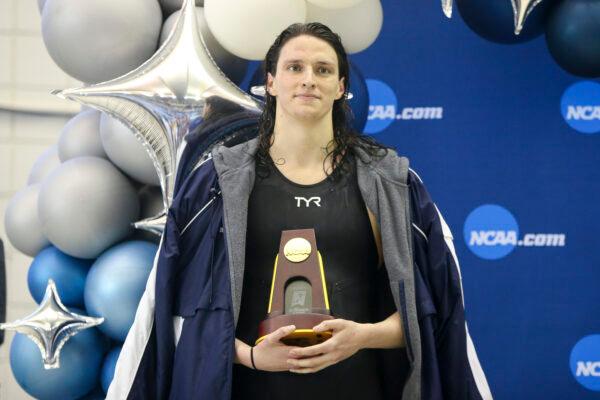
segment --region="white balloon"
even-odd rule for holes
[[[38,197],[40,189],[40,184],[34,184],[24,188],[15,194],[8,204],[5,213],[5,224],[6,234],[13,246],[18,250],[25,254],[34,257],[41,249],[51,244],[43,233],[40,221],[38,217]]]
[[[37,0],[38,6],[38,8],[40,12],[40,14],[43,10],[46,0]]]
[[[225,50],[212,34],[206,22],[204,15],[204,10],[200,7],[196,7],[197,20],[203,40],[211,56],[219,67],[228,78],[237,83],[241,83],[245,75],[248,64],[248,61],[236,56]],[[180,11],[176,11],[167,18],[163,25],[160,38],[161,46],[167,38],[174,26],[176,21],[180,14]]]
[[[139,217],[139,201],[136,191],[127,178],[123,175],[107,160],[95,157],[79,157],[66,161],[45,179],[41,186],[38,205],[38,213],[43,232],[53,245],[65,253],[78,258],[95,258],[103,251],[131,233],[131,224]]]
[[[73,158],[85,156],[93,156],[103,158],[107,158],[101,142],[99,129],[100,117],[100,112],[93,110],[87,110],[79,113],[67,122],[63,128],[58,141],[58,155],[61,161],[64,162]]]
[[[58,145],[53,145],[46,150],[38,157],[33,166],[28,177],[27,184],[30,185],[35,183],[39,183],[55,168],[59,166],[61,162],[58,155]]]
[[[319,22],[325,24],[332,30],[341,36],[345,48],[348,53],[357,53],[369,47],[376,39],[381,29],[383,21],[383,12],[381,4],[379,0],[362,0],[361,2],[352,7],[339,9],[335,9],[320,7],[312,3],[307,3],[307,22]]]
[[[350,7],[354,6],[360,2],[365,0],[307,0],[308,3],[311,3],[324,8],[336,9]]]
[[[105,151],[109,158],[115,165],[132,178],[140,182],[153,185],[160,185],[158,175],[150,157],[143,145],[135,136],[131,130],[118,120],[102,113],[100,119],[100,137]]]
[[[210,30],[222,46],[230,52],[242,58],[254,60],[262,60],[276,37],[286,28],[293,23],[305,22],[306,16],[306,0],[256,0],[252,1],[244,0],[205,0],[205,16]]]
[[[88,83],[105,81],[119,76],[137,67],[150,58],[156,49],[162,23],[162,13],[157,0],[47,0],[42,11],[42,33],[48,52],[57,65],[67,73],[77,79]]]

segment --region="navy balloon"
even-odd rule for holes
[[[369,111],[369,96],[366,82],[362,74],[356,65],[350,62],[350,91],[353,96],[348,102],[354,115],[353,128],[361,133],[366,125]]]
[[[115,368],[122,346],[119,346],[112,349],[106,356],[102,367],[100,379],[101,383],[102,389],[106,394],[114,376]]]
[[[68,307],[84,307],[84,290],[87,274],[92,264],[92,260],[86,260],[73,257],[62,252],[52,245],[39,252],[32,262],[28,272],[28,285],[31,295],[38,304],[42,301],[49,279],[53,279],[57,287],[58,293],[63,304]]]
[[[144,291],[147,279],[152,268],[155,255],[157,251],[157,245],[144,241],[127,241],[112,247],[102,253],[92,266],[88,274],[84,295],[86,308],[90,316],[104,317],[105,321],[99,326],[100,330],[113,339],[120,341],[124,341],[130,328],[133,323],[138,304]]]
[[[546,33],[546,40],[550,53],[559,65],[570,73],[584,77],[600,77],[600,0],[562,0],[552,11],[547,22]]]
[[[510,0],[456,0],[457,7],[461,16],[470,29],[483,38],[496,43],[509,44],[521,43],[529,41],[537,37],[543,33],[544,29],[544,23],[550,7],[554,0],[544,0],[534,8],[525,21],[523,29],[519,35],[514,35],[514,15],[512,5]]]
[[[26,336],[19,333],[15,334],[10,349],[10,364],[15,379],[26,392],[37,399],[46,400],[64,400],[77,399],[91,391],[96,387],[104,356],[108,348],[108,341],[96,328],[90,328],[82,331],[70,338],[63,347],[60,357],[60,368],[54,369],[45,369],[43,365],[40,351],[36,344]],[[84,311],[72,310],[76,312],[85,314]]]
[[[352,124],[354,129],[359,132],[362,132],[367,122],[369,107],[369,100],[368,89],[364,78],[358,67],[351,63],[350,64],[350,91],[354,97],[348,101],[348,103],[354,116],[353,122]],[[255,71],[250,81],[248,90],[254,86],[261,86],[265,85],[264,76],[264,68],[262,63]]]

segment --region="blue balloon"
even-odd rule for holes
[[[112,349],[106,356],[102,367],[100,379],[101,383],[102,389],[106,394],[114,376],[115,368],[122,346],[119,346]]]
[[[557,63],[563,68],[572,74],[584,77],[600,77],[600,0],[569,0],[560,2],[552,11],[547,22],[546,33],[546,40],[549,51]]]
[[[28,286],[31,294],[35,301],[39,304],[43,298],[49,279],[53,279],[57,287],[58,293],[63,304],[68,307],[78,307],[82,308],[84,305],[84,290],[87,274],[92,264],[92,260],[79,259],[68,255],[62,252],[52,245],[39,252],[32,262],[28,272]]]
[[[554,0],[545,0],[535,7],[525,21],[523,29],[519,35],[514,35],[514,15],[511,2],[510,0],[457,0],[456,3],[461,16],[470,29],[483,38],[493,42],[505,44],[513,44],[527,42],[539,36],[543,33],[545,20]]]
[[[350,63],[350,91],[354,97],[348,101],[348,103],[354,116],[352,123],[353,128],[358,132],[362,132],[367,122],[369,107],[369,99],[368,90],[365,79],[359,69],[354,64]],[[264,66],[261,64],[255,71],[250,81],[248,90],[254,86],[260,86],[265,85],[264,74]]]
[[[147,279],[152,268],[157,248],[155,244],[143,241],[127,241],[112,247],[102,253],[92,266],[88,274],[84,294],[85,304],[89,315],[102,317],[106,320],[98,327],[101,331],[113,339],[120,341],[124,341],[130,328],[133,323],[138,304],[144,291]]]
[[[100,370],[105,353],[108,349],[109,340],[94,328],[90,328],[80,332],[69,339],[61,350],[60,359],[60,368],[48,370],[44,368],[40,351],[36,344],[26,336],[16,332],[10,348],[10,365],[16,380],[26,392],[37,399],[46,400],[65,400],[76,399],[87,394],[97,386]]]

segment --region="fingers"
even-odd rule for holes
[[[298,348],[294,349],[289,352],[290,357],[297,358],[301,358],[310,357],[322,354],[327,353],[331,350],[332,346],[331,339],[319,344],[302,348]]]
[[[288,360],[287,362],[290,368],[290,372],[299,373],[310,373],[318,371],[327,367],[335,363],[337,361],[329,354],[323,354],[323,355],[306,359],[301,359],[297,360],[293,359]]]
[[[288,335],[294,331],[296,326],[292,325],[288,325],[290,326],[285,326],[280,328],[268,335],[265,339],[267,341],[271,343],[275,343],[279,342],[282,338]]]
[[[330,330],[334,331],[337,330],[341,329],[345,326],[346,320],[340,319],[335,319],[331,320],[327,320],[320,323],[314,327],[313,328],[314,331],[320,332]]]

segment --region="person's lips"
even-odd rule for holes
[[[320,97],[314,94],[302,93],[295,96],[304,99],[319,99]]]

